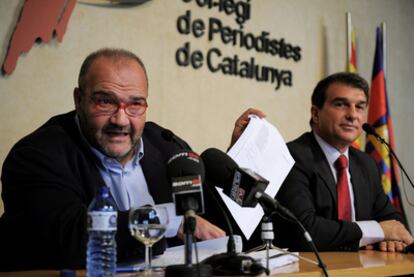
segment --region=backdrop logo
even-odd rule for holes
[[[62,42],[70,16],[76,4],[76,0],[26,0],[20,14],[17,24],[10,40],[8,48],[2,67],[3,74],[10,74],[14,71],[18,59],[21,54],[30,50],[35,42],[41,42],[48,43],[54,34],[58,41]],[[108,0],[105,2],[93,0],[82,0],[78,3],[100,6],[113,6],[117,5],[128,6],[134,6],[142,4],[150,0]]]
[[[179,34],[184,35],[191,35],[198,39],[204,37],[210,42],[216,40],[223,44],[243,49],[249,52],[254,52],[268,55],[276,59],[284,59],[296,62],[300,61],[302,57],[300,46],[294,45],[288,42],[283,38],[276,38],[272,37],[271,33],[264,30],[257,33],[243,31],[245,25],[251,18],[251,4],[249,0],[181,0],[186,3],[194,2],[200,8],[206,8],[210,10],[215,10],[227,16],[234,16],[238,27],[237,29],[223,23],[220,19],[213,17],[204,20],[193,16],[191,10],[188,10],[182,15],[177,18],[176,26]],[[212,73],[216,73],[254,80],[258,82],[265,82],[273,84],[276,91],[283,86],[293,86],[293,78],[291,70],[278,68],[268,65],[262,65],[257,62],[254,56],[247,58],[242,58],[238,55],[224,56],[220,48],[213,47],[204,51],[197,49],[192,49],[191,44],[188,40],[184,45],[176,50],[175,57],[176,62],[179,66],[186,67],[190,66],[194,69],[198,69],[204,66]]]
[[[53,34],[55,34],[59,42],[61,42],[65,33],[70,16],[75,6],[76,0],[41,0],[27,0],[23,7],[16,27],[10,41],[2,68],[4,74],[11,74],[15,68],[20,54],[24,52],[28,52],[36,41],[49,42]]]

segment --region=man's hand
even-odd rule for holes
[[[406,244],[400,241],[381,241],[378,246],[379,250],[383,251],[384,252],[401,252],[406,245]]]
[[[386,220],[379,223],[384,233],[384,241],[378,243],[379,250],[386,252],[401,252],[404,247],[414,242],[414,239],[408,231],[403,224],[398,221],[394,220]],[[373,249],[373,246],[367,246],[366,249]]]
[[[377,244],[373,245],[369,245],[365,246],[365,249],[368,250],[372,250],[377,249],[384,252],[400,252],[408,245],[400,241],[382,241]]]
[[[224,231],[215,225],[204,219],[202,217],[196,216],[196,219],[197,223],[195,233],[194,232],[195,237],[201,240],[208,240],[223,237],[226,235]]]
[[[234,129],[232,134],[230,147],[234,145],[234,144],[238,139],[241,135],[248,124],[250,119],[249,120],[249,115],[253,114],[259,117],[260,118],[262,118],[266,116],[263,112],[257,109],[251,108],[247,110],[236,120]]]
[[[224,231],[218,227],[212,224],[206,220],[199,216],[195,216],[196,220],[196,228],[194,234],[195,237],[200,240],[208,240],[217,238],[222,237],[226,235]],[[178,237],[183,240],[184,238],[183,223],[182,223],[177,233]]]
[[[384,241],[397,241],[402,242],[408,245],[414,242],[414,239],[404,226],[403,224],[398,221],[394,220],[385,220],[387,221],[383,221],[379,222],[380,225],[384,233]]]

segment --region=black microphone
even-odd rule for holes
[[[414,189],[414,185],[411,179],[407,173],[405,169],[395,153],[390,145],[386,140],[376,133],[375,128],[369,124],[368,123],[364,123],[362,126],[362,128],[367,134],[372,135],[381,143],[385,145],[389,153],[394,157],[397,162],[397,163],[401,169],[411,185]]]
[[[297,224],[302,231],[305,238],[312,248],[318,261],[318,265],[323,271],[325,276],[328,276],[326,268],[310,235],[301,223],[291,211],[284,207],[275,199],[264,192],[264,190],[269,182],[258,174],[248,169],[240,168],[234,160],[222,151],[214,148],[206,149],[201,155],[202,160],[203,159],[206,171],[206,184],[209,181],[215,185],[222,188],[224,193],[241,206],[248,206],[253,207],[259,202],[266,214],[270,215],[275,212],[284,218]],[[244,185],[237,180],[246,181]],[[238,194],[231,190],[240,191]]]
[[[186,215],[189,213],[204,214],[204,203],[202,185],[205,175],[203,162],[197,154],[190,151],[176,153],[167,161],[167,168],[168,174],[171,178],[173,198],[175,205],[177,215]]]
[[[269,183],[269,181],[253,171],[247,168],[240,168],[234,160],[222,151],[214,148],[210,148],[201,153],[201,158],[203,159],[207,175],[206,179],[211,183],[218,187],[222,188],[224,193],[239,205],[243,207],[255,207],[259,202],[267,214],[274,212],[282,213],[285,216],[295,221],[296,217],[287,209],[282,206],[278,201],[264,192],[264,191]]]
[[[180,149],[186,151],[191,151],[191,147],[183,140],[181,139],[172,132],[171,130],[167,129],[163,129],[161,132],[161,136],[167,141],[173,142],[174,143],[179,146]]]
[[[209,148],[202,153],[201,156],[205,164],[206,172],[208,172],[208,181],[212,183],[216,186],[222,188],[224,193],[239,205],[243,207],[255,207],[259,200],[255,197],[257,192],[263,192],[269,183],[269,181],[251,170],[246,168],[240,168],[235,161],[222,151],[214,148]]]
[[[365,123],[362,125],[362,129],[368,134],[372,135],[380,141],[380,142],[385,143],[385,140],[376,133],[375,128],[367,123]]]
[[[265,268],[251,257],[243,255],[236,254],[234,236],[232,226],[223,206],[221,202],[216,197],[216,192],[214,192],[214,184],[219,183],[232,182],[233,178],[231,175],[235,162],[231,160],[234,164],[228,163],[221,163],[221,161],[216,158],[216,153],[223,153],[219,149],[209,148],[200,155],[204,162],[204,166],[208,163],[209,167],[207,172],[214,172],[219,175],[210,175],[210,179],[206,179],[206,188],[210,193],[215,204],[220,207],[223,214],[224,219],[229,231],[229,238],[227,248],[227,253],[222,253],[213,255],[203,260],[201,263],[209,265],[213,268],[213,274],[218,276],[225,275],[258,275],[264,272],[269,273],[267,269]],[[251,198],[251,190],[247,193],[239,193],[246,190],[244,190],[245,182],[239,182],[242,180],[247,180],[251,183],[254,178],[259,178],[259,176],[253,176],[240,174],[235,182],[235,189],[233,190],[234,200],[238,202],[240,206],[244,204],[249,206],[253,205],[248,201],[256,201],[256,205],[258,201]],[[236,189],[236,183],[243,186]],[[266,187],[268,182],[264,182]],[[219,170],[220,168],[224,168],[224,170]],[[266,181],[263,177],[262,179]]]
[[[193,267],[192,262],[192,248],[193,236],[196,225],[196,220],[195,215],[204,213],[204,203],[202,187],[202,183],[204,180],[204,166],[202,161],[196,153],[190,151],[178,152],[170,158],[167,163],[167,171],[171,179],[173,198],[175,205],[177,215],[184,215],[185,250],[185,264],[181,265],[171,265],[166,267],[165,277],[182,276],[193,276],[212,277],[212,268],[208,265],[197,265]]]

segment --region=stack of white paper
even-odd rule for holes
[[[269,269],[272,269],[296,262],[297,262],[299,258],[297,257],[298,253],[291,253],[283,252],[277,249],[270,249],[269,252]],[[252,257],[256,260],[260,262],[262,266],[266,267],[266,250],[262,250],[260,251],[254,252],[247,254]]]
[[[269,196],[274,197],[294,164],[294,160],[289,151],[283,138],[276,128],[264,119],[252,116],[248,125],[241,136],[229,151],[228,155],[234,159],[240,167],[249,168],[269,181],[269,184],[265,191]],[[228,208],[231,214],[248,240],[264,215],[263,209],[258,205],[254,208],[248,208],[240,206],[224,194],[221,189],[216,188]]]
[[[224,237],[217,239],[197,242],[197,249],[199,262],[215,254],[224,253],[227,251],[227,247],[228,237]],[[153,258],[152,263],[153,267],[163,268],[169,265],[178,264],[185,264],[184,253],[184,246],[178,246],[176,247],[172,247],[167,249],[164,254]],[[297,261],[298,257],[287,254],[279,250],[271,249],[269,255],[274,257],[269,260],[269,269],[286,265]],[[265,250],[242,255],[247,255],[257,260],[264,266],[266,266],[266,254]],[[131,271],[138,271],[143,268],[144,264],[141,260],[140,262],[124,264],[118,266],[120,270],[125,269],[131,269]],[[236,235],[235,238],[237,252],[241,251],[242,247],[241,237]],[[193,257],[195,257],[195,253],[193,251]],[[193,259],[193,263],[196,263],[195,259]]]

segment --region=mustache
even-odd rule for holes
[[[131,132],[131,128],[129,125],[128,127],[116,125],[114,124],[110,124],[106,126],[103,129],[104,132],[116,132],[129,133]]]

